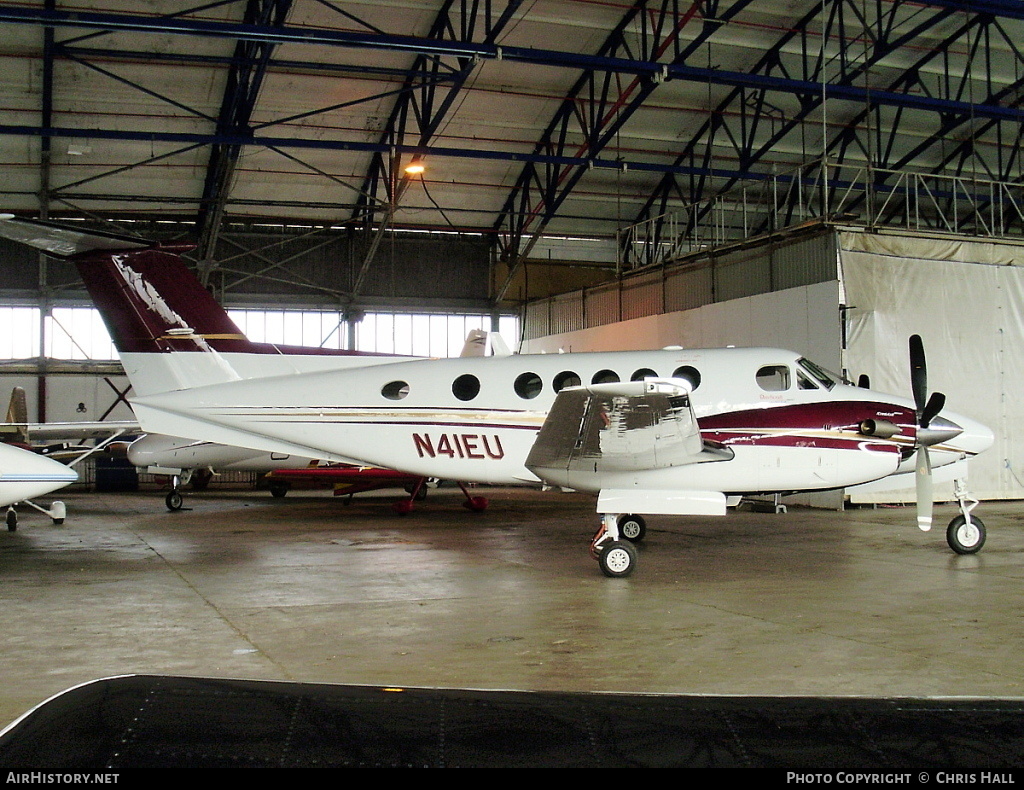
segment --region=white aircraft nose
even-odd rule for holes
[[[990,448],[994,443],[994,434],[992,430],[982,423],[960,415],[950,414],[948,418],[962,428],[962,432],[952,440],[950,444],[970,454],[978,454]]]
[[[76,481],[78,476],[76,471],[63,464],[30,451],[16,447],[0,444],[0,505],[6,505],[43,495]]]

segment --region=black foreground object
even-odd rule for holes
[[[148,768],[305,767],[760,767],[799,771],[860,770],[866,771],[1007,770],[1024,767],[1024,700],[737,697],[487,691],[354,686],[139,675],[100,680],[71,689],[32,710],[0,734],[0,765],[7,771],[112,771]]]

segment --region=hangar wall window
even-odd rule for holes
[[[117,359],[116,350],[97,310],[90,307],[53,307],[50,315],[44,316],[38,307],[0,306],[0,358],[9,359],[39,358],[42,332],[42,356],[55,359],[104,361]]]
[[[475,314],[410,314],[375,312],[368,312],[356,326],[356,349],[360,351],[431,357],[458,357],[461,353],[468,333],[475,329],[490,331],[491,315]],[[510,349],[516,350],[519,336],[519,322],[517,316],[500,316],[499,333]]]
[[[355,347],[358,351],[430,357],[455,357],[461,354],[468,333],[475,328],[490,331],[492,316],[484,314],[433,314],[378,312],[367,312],[355,326]],[[256,310],[230,310],[229,314],[246,336],[252,341],[342,349],[349,348],[349,325],[340,311]],[[519,323],[517,316],[500,316],[499,333],[513,351],[518,343]]]
[[[8,359],[24,359],[39,357],[39,332],[40,310],[34,307],[0,306],[0,357]]]
[[[348,326],[340,312],[336,311],[275,310],[265,309],[239,309],[228,311],[229,316],[249,340],[259,343],[271,343],[339,349],[347,349],[348,337]]]
[[[53,307],[51,316],[43,317],[39,307],[0,304],[0,359],[27,359],[41,356],[71,360],[117,360],[117,354],[99,314],[93,307]],[[470,329],[491,329],[490,314],[429,314],[367,313],[356,326],[356,349],[361,351],[435,357],[460,356]],[[349,326],[341,311],[250,309],[234,309],[227,312],[247,337],[255,342],[342,349],[349,348]],[[500,316],[499,332],[508,347],[516,351],[519,335],[518,316]],[[40,351],[41,327],[45,335],[44,348]]]
[[[54,307],[51,315],[44,319],[46,342],[45,355],[51,358],[73,360],[117,360],[117,353],[99,313],[94,308],[84,307]]]

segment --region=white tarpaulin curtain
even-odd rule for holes
[[[999,243],[936,240],[853,232],[839,233],[841,299],[846,306],[848,336],[846,366],[852,377],[869,374],[872,389],[910,395],[908,337],[914,333],[922,336],[927,357],[929,390],[943,392],[947,397],[946,410],[963,414],[987,424],[997,437],[992,449],[970,462],[970,490],[979,499],[1024,498],[1024,458],[1019,454],[1016,433],[1024,427],[1024,273],[1024,249]]]

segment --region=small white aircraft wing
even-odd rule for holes
[[[40,440],[49,441],[67,440],[80,441],[91,439],[110,439],[127,434],[139,433],[141,429],[137,421],[98,421],[34,423],[28,421],[27,416],[26,393],[23,387],[13,387],[5,422],[0,424],[0,441],[27,443]]]
[[[607,384],[565,389],[558,394],[526,461],[526,467],[547,483],[578,490],[591,491],[635,485],[642,488],[645,473],[691,464],[732,459],[732,450],[707,445],[702,439],[699,426],[690,402],[688,381],[672,379],[647,379],[639,382]]]
[[[94,422],[65,422],[43,423],[29,423],[25,425],[29,440],[70,440],[103,439],[129,434],[137,434],[142,432],[139,423],[135,421],[96,421]],[[10,424],[0,425],[1,430]]]

